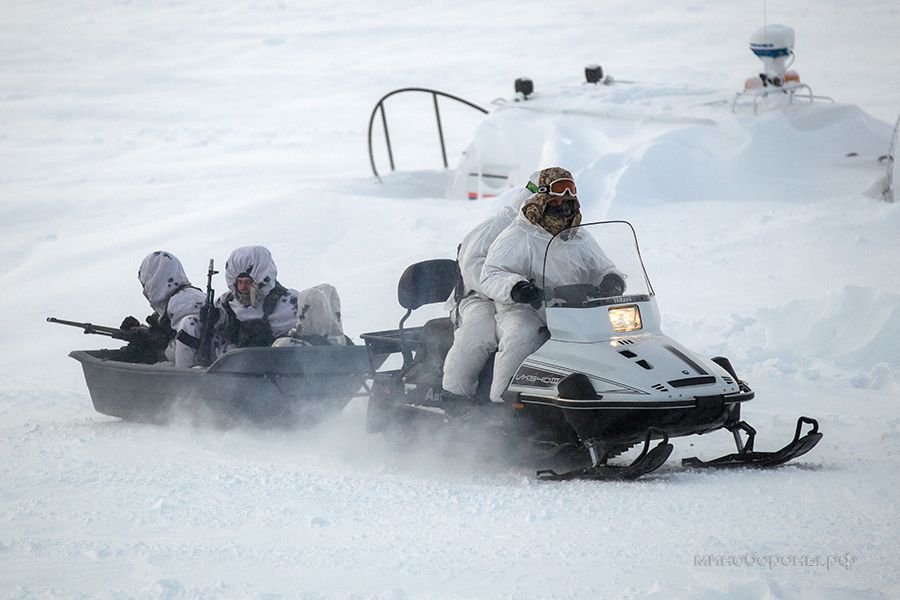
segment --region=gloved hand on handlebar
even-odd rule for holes
[[[527,304],[531,304],[535,309],[539,308],[544,296],[544,291],[538,287],[531,281],[520,281],[511,289],[511,297],[514,302]]]
[[[602,298],[618,296],[623,294],[625,290],[625,283],[622,277],[613,273],[609,273],[604,276],[597,288],[597,292]]]

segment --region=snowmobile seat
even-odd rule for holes
[[[457,261],[448,259],[435,259],[412,264],[403,272],[398,283],[398,301],[407,311],[400,321],[398,329],[400,348],[403,358],[402,374],[406,374],[413,366],[412,344],[404,336],[404,325],[414,310],[428,304],[446,301],[454,290],[460,276]],[[452,344],[452,327],[447,318],[445,322],[432,325],[431,343],[425,340],[429,331],[428,324],[422,330],[424,346],[419,345],[423,350],[432,344],[432,356],[430,362],[435,363],[439,360],[442,366],[444,352],[440,356],[440,348],[443,344],[440,340],[446,338],[446,330],[450,332],[449,336]],[[429,353],[426,349],[422,358],[422,363]]]
[[[412,264],[401,275],[398,285],[398,300],[401,306],[411,312],[427,304],[446,301],[454,289],[459,273],[457,261],[448,259],[435,259]]]
[[[440,386],[443,378],[443,364],[446,356],[453,342],[454,327],[449,317],[428,320],[421,331],[421,342],[409,367],[405,374],[405,380],[410,383]]]

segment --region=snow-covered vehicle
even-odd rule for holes
[[[362,336],[376,362],[391,353],[403,354],[402,367],[374,373],[368,409],[368,431],[384,431],[402,442],[408,438],[477,428],[500,443],[508,441],[535,451],[531,456],[576,456],[583,464],[561,475],[549,469],[537,472],[542,479],[632,479],[655,470],[665,462],[673,448],[668,439],[723,429],[733,433],[737,452],[709,462],[685,458],[683,464],[691,467],[778,466],[809,451],[822,437],[815,420],[800,416],[793,441],[777,452],[757,452],[754,448],[755,431],[741,419],[741,405],[755,396],[725,358],[704,359],[661,332],[657,302],[642,261],[632,226],[622,220],[581,225],[582,230],[593,234],[627,282],[623,296],[603,297],[594,283],[577,281],[545,291],[544,307],[550,339],[524,361],[511,380],[501,403],[492,403],[487,396],[492,370],[486,366],[476,394],[477,408],[464,419],[453,418],[453,407],[441,398],[441,364],[453,337],[449,318],[432,320],[420,327],[403,327],[413,311],[426,304],[444,301],[452,290],[457,271],[454,261],[440,259],[411,265],[400,278],[397,297],[407,312],[396,330],[367,333]],[[637,458],[625,466],[609,465],[608,460],[641,443],[643,449]],[[801,436],[805,424],[812,429]]]
[[[162,422],[181,417],[224,425],[245,422],[266,426],[309,426],[340,412],[363,386],[365,376],[371,369],[368,353],[362,346],[294,346],[234,349],[224,354],[206,368],[177,368],[170,363],[144,364],[122,361],[118,350],[93,350],[73,351],[70,356],[81,363],[94,408],[100,413],[132,421]]]

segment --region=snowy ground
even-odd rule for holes
[[[395,300],[396,277],[412,260],[451,255],[464,233],[498,207],[496,201],[471,202],[443,197],[453,173],[442,173],[434,138],[397,128],[399,171],[380,185],[369,176],[365,124],[375,100],[397,86],[432,85],[490,107],[524,73],[547,91],[579,82],[584,64],[598,62],[621,79],[730,92],[759,69],[745,42],[762,20],[762,2],[456,2],[451,5],[390,0],[377,3],[5,2],[0,20],[0,247],[7,290],[0,298],[0,597],[293,598],[875,598],[900,596],[896,567],[900,447],[900,212],[870,196],[872,162],[822,158],[832,141],[785,133],[777,115],[763,115],[757,129],[741,130],[744,152],[733,151],[701,125],[667,137],[637,120],[608,155],[578,144],[565,156],[588,161],[582,171],[586,218],[626,218],[636,225],[667,333],[701,353],[729,355],[758,394],[744,414],[760,432],[759,447],[774,447],[790,436],[798,414],[818,417],[826,437],[811,454],[776,472],[688,473],[676,466],[684,455],[717,456],[730,447],[727,433],[677,441],[674,456],[654,477],[635,483],[537,484],[532,472],[467,457],[395,454],[364,430],[365,403],[355,400],[335,421],[306,432],[157,427],[120,422],[94,413],[77,364],[65,353],[106,344],[43,321],[48,315],[111,324],[148,313],[134,274],[145,253],[162,247],[178,254],[197,283],[210,256],[222,262],[233,247],[258,243],[271,247],[284,283],[299,288],[329,280],[341,291],[348,334],[393,327],[402,313]],[[833,119],[841,140],[858,135],[864,117],[867,139],[887,140],[900,107],[899,8],[887,1],[769,3],[768,5],[768,17],[797,29],[797,70],[814,88],[848,107]],[[448,114],[452,161],[474,135],[478,118]],[[433,137],[428,104],[408,107]],[[717,172],[690,170],[705,155]],[[775,165],[767,147],[785,150]],[[622,175],[607,180],[602,165]]]

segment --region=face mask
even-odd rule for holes
[[[564,218],[571,216],[574,211],[574,206],[572,200],[567,200],[566,202],[554,205],[548,205],[545,207],[544,214],[549,217]]]

